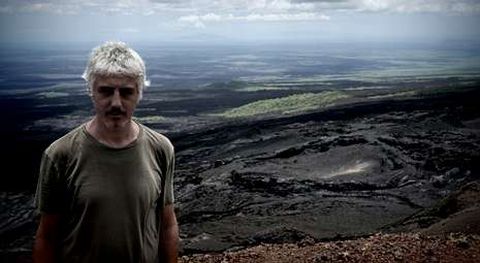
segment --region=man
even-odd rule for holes
[[[173,192],[174,151],[171,143],[166,137],[132,120],[132,115],[142,96],[144,86],[148,85],[144,62],[136,52],[121,42],[108,42],[93,50],[84,75],[95,110],[95,117],[73,130],[49,146],[43,154],[35,202],[41,214],[39,227],[37,231],[33,257],[36,262],[146,262],[176,262],[177,256],[178,230],[173,203],[174,199]]]

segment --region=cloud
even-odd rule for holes
[[[63,0],[46,0],[42,1],[22,0],[16,1],[8,1],[5,3],[0,3],[0,11],[4,13],[44,13],[65,15],[74,14],[103,14],[108,13],[121,14],[148,13],[147,10],[152,10],[152,2],[148,0],[140,0],[136,1],[130,0],[87,0],[83,1]]]
[[[264,13],[277,14],[324,13],[333,11],[372,12],[419,13],[423,12],[438,13],[480,13],[480,2],[476,0],[358,0],[217,0],[213,1],[207,0],[118,0],[88,0],[84,1],[64,0],[46,0],[40,1],[20,0],[18,1],[6,1],[0,4],[0,13],[6,13],[27,12],[31,13],[82,14],[100,13],[131,14],[149,15],[156,14],[168,14],[180,16],[185,16],[187,11],[191,14],[205,14],[209,13],[243,15],[253,13],[266,14]]]
[[[191,22],[200,21],[207,22],[230,21],[287,21],[300,21],[329,20],[330,17],[321,14],[313,13],[309,13],[287,14],[286,13],[280,14],[257,14],[255,13],[243,16],[236,16],[232,14],[225,15],[221,15],[211,13],[201,16],[193,15],[180,17],[178,21],[185,22]]]
[[[478,0],[396,0],[292,0],[289,2],[296,4],[303,4],[307,3],[313,5],[316,9],[341,10],[351,10],[357,12],[373,12],[406,13],[480,13],[480,4]]]
[[[250,12],[257,11],[255,12],[268,10],[274,13],[280,11],[291,11],[308,10],[312,12],[319,12],[345,10],[350,10],[354,12],[385,12],[408,13],[428,12],[433,13],[480,13],[480,2],[477,0],[220,0],[214,1],[198,0],[194,1],[186,0],[154,0],[153,2],[166,4],[164,5],[190,6],[199,11],[207,12],[210,11],[238,11],[245,10]]]
[[[341,3],[350,2],[350,0],[291,0],[292,3],[325,3],[333,4],[337,3]]]
[[[304,13],[290,14],[286,13],[276,14],[260,14],[254,13],[246,15],[241,16],[237,16],[232,14],[224,15],[220,15],[212,13],[208,13],[208,14],[200,16],[194,15],[183,16],[178,19],[179,22],[186,22],[191,24],[198,28],[205,28],[205,23],[210,22],[238,21],[243,22],[255,22],[259,21],[264,22],[274,22],[297,21],[325,21],[330,19],[330,17],[322,14],[314,13]]]
[[[256,14],[252,14],[244,17],[240,17],[236,18],[239,20],[252,21],[313,21],[330,20],[330,17],[322,14],[312,13],[298,13],[296,14],[268,14],[264,15]]]
[[[415,1],[401,0],[363,0],[358,2],[357,9],[360,11],[383,12],[410,13],[480,13],[480,3],[475,0],[461,0],[457,1],[447,0],[419,0]]]

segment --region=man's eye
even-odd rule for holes
[[[120,94],[122,97],[126,97],[130,96],[134,94],[134,90],[132,89],[120,89]]]
[[[99,90],[98,88],[99,93],[103,94],[104,95],[110,95],[114,93],[114,89],[109,87],[99,87]]]

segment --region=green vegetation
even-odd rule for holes
[[[241,117],[246,117],[264,114],[275,113],[288,114],[321,108],[332,105],[337,100],[350,97],[346,94],[339,91],[325,91],[327,92],[315,93],[309,93],[297,94],[285,97],[272,99],[261,100],[241,106],[237,108],[231,109],[219,114],[215,114],[218,116],[230,118]]]
[[[414,96],[415,96],[419,93],[416,91],[404,91],[402,92],[393,93],[382,95],[370,96],[369,99],[382,99],[396,97]]]
[[[56,98],[69,96],[69,93],[63,92],[49,91],[45,91],[47,92],[42,92],[38,94],[37,95],[43,98]]]
[[[244,87],[237,90],[239,91],[246,92],[251,92],[267,90],[287,90],[290,88],[286,87],[268,86],[246,86],[248,87]]]
[[[151,116],[137,117],[134,118],[139,121],[141,123],[157,123],[166,120],[166,118],[161,116],[155,115]]]

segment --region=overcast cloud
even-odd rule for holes
[[[189,12],[194,12],[198,15],[212,13],[240,13],[251,12],[274,13],[287,11],[292,12],[320,12],[346,10],[354,12],[386,12],[409,13],[423,12],[446,13],[480,13],[480,3],[476,0],[354,0],[218,0],[214,1],[198,0],[140,0],[136,1],[130,0],[97,0],[93,1],[55,0],[38,1],[32,0],[5,0],[0,2],[0,11],[4,13],[29,12],[46,12],[60,14],[99,13],[143,14],[150,15],[154,13],[161,13],[166,11]]]
[[[0,0],[1,30],[2,41],[53,40],[67,40],[76,41],[81,39],[94,40],[106,38],[123,38],[137,40],[146,40],[184,38],[203,35],[215,36],[221,39],[249,38],[253,39],[262,37],[279,38],[294,37],[287,35],[296,31],[300,38],[335,38],[347,40],[353,37],[382,39],[418,38],[422,37],[428,39],[480,37],[476,27],[480,14],[480,1],[474,0],[292,0],[111,0],[90,0],[84,1],[62,0],[18,0]]]

